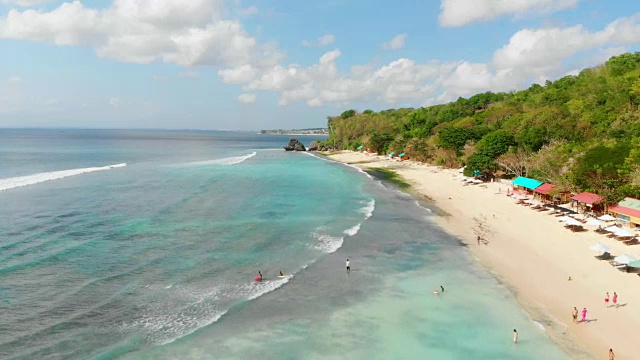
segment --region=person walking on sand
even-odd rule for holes
[[[610,298],[609,294],[607,291],[605,298],[605,307],[608,307],[609,302]]]
[[[573,322],[576,323],[577,323],[577,321],[578,311],[576,307],[574,307],[572,313]]]
[[[348,258],[346,261],[346,269],[349,274],[350,271],[350,262]]]
[[[516,329],[514,329],[513,332],[513,342],[517,344],[518,340],[518,337],[519,335]]]
[[[586,322],[587,318],[587,314],[588,312],[586,308],[583,308],[582,313],[582,318],[581,322]]]
[[[614,292],[613,299],[612,298],[613,302],[613,307],[614,305],[617,309],[618,307],[618,296],[616,292]]]
[[[609,354],[609,360],[615,360],[615,355],[612,349],[610,347]]]

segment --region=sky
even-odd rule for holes
[[[350,109],[378,111],[391,108],[418,107],[444,103],[486,91],[512,91],[579,72],[620,53],[638,51],[640,43],[640,1],[636,0],[259,0],[97,0],[75,1],[39,0],[0,0],[0,127],[219,129],[253,130],[326,127],[326,117]]]

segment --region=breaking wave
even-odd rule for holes
[[[243,162],[253,157],[258,153],[254,152],[248,155],[232,157],[217,159],[201,161],[191,162],[180,165],[182,166],[195,166],[218,165],[235,165]]]
[[[369,200],[371,201],[366,202],[366,205],[360,209],[360,212],[364,214],[365,215],[365,219],[369,219],[373,214],[375,209],[375,200],[373,199]]]
[[[344,235],[345,234],[349,236],[355,236],[359,231],[361,227],[361,223],[358,223],[358,224],[344,231]]]
[[[116,168],[125,167],[127,163],[122,163],[100,167],[94,167],[75,169],[57,171],[47,172],[24,176],[10,178],[4,179],[0,179],[0,191],[4,191],[10,189],[32,185],[48,181],[55,180],[86,173],[108,170]]]

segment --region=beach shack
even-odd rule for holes
[[[640,200],[630,197],[626,197],[615,206],[609,207],[608,212],[619,220],[625,223],[634,228],[640,226]]]
[[[561,191],[557,192],[552,189],[556,186],[549,183],[545,183],[537,187],[534,191],[534,197],[546,203],[561,204],[569,202],[572,194],[568,191]]]
[[[541,185],[543,184],[542,182],[537,180],[524,177],[518,177],[512,181],[512,185],[514,188],[514,190],[518,190],[533,191]]]
[[[597,214],[604,212],[605,201],[604,197],[598,195],[593,193],[587,192],[583,192],[578,194],[571,197],[571,201],[572,207],[574,207],[585,212],[591,211]]]

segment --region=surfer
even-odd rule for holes
[[[282,271],[279,271],[279,276],[283,277],[284,275]]]

